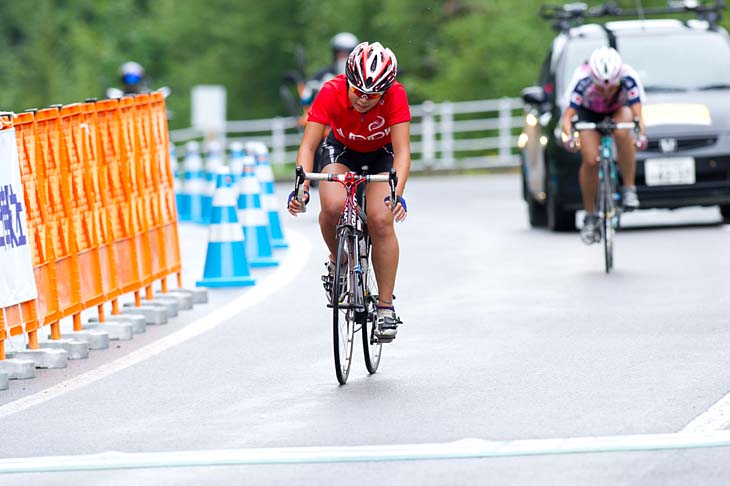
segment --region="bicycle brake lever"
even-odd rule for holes
[[[294,199],[297,200],[302,206],[302,212],[306,212],[306,206],[303,199],[305,191],[303,183],[305,179],[305,174],[303,169],[301,166],[297,166],[295,172],[295,176]]]
[[[394,211],[397,203],[396,188],[398,181],[397,173],[394,168],[390,168],[390,178],[389,182],[391,193],[391,210]]]

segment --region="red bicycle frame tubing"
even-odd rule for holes
[[[342,209],[342,212],[345,217],[346,224],[354,224],[357,216],[359,212],[359,208],[355,202],[355,197],[358,186],[368,180],[363,176],[356,178],[354,174],[350,173],[346,173],[344,182],[337,179],[331,179],[341,184],[347,192],[345,202]],[[354,216],[353,218],[348,218],[348,204],[354,212]],[[351,221],[346,220],[350,219]]]

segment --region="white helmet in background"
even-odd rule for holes
[[[619,85],[622,63],[621,57],[613,47],[600,47],[593,52],[589,60],[590,76],[595,85],[605,86],[603,87]]]
[[[334,55],[339,52],[343,53],[348,54],[358,45],[359,41],[357,37],[353,34],[349,32],[341,32],[332,37],[331,42],[331,47]]]

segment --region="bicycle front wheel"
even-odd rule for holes
[[[351,364],[355,322],[355,311],[354,286],[352,281],[353,271],[353,264],[352,260],[354,239],[351,229],[346,227],[341,230],[338,236],[337,262],[332,290],[334,359],[337,378],[340,384],[345,384],[348,378]]]
[[[374,332],[377,316],[378,289],[372,264],[371,245],[368,240],[367,247],[367,271],[363,272],[365,299],[364,299],[367,313],[362,332],[362,340],[366,367],[369,373],[373,374],[377,371],[380,361],[382,349],[382,344],[375,337]]]
[[[606,174],[603,181],[601,190],[603,202],[602,228],[603,232],[605,265],[605,272],[609,274],[613,266],[613,257],[615,229],[613,223],[616,214],[616,205],[614,199],[614,191],[611,183],[610,176]]]

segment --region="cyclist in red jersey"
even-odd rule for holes
[[[348,58],[344,73],[325,83],[315,99],[309,114],[296,162],[306,172],[312,172],[316,156],[323,173],[362,172],[362,167],[367,165],[369,174],[388,173],[393,166],[398,176],[395,205],[390,201],[389,188],[384,184],[368,184],[366,188],[368,224],[373,250],[372,258],[379,290],[378,314],[376,335],[387,341],[394,339],[400,319],[395,315],[392,297],[399,257],[399,245],[394,229],[394,221],[404,221],[408,212],[403,194],[410,169],[410,124],[411,116],[405,88],[396,81],[397,61],[392,51],[378,43],[363,42],[356,46]],[[330,253],[324,287],[329,289],[334,280],[335,258],[337,248],[336,227],[346,196],[339,185],[321,184],[319,189],[321,209],[319,219],[321,231]],[[304,207],[290,194],[288,209],[292,216],[303,211]],[[331,129],[321,148],[317,150],[327,126]],[[309,180],[305,182],[305,204],[309,199]]]

